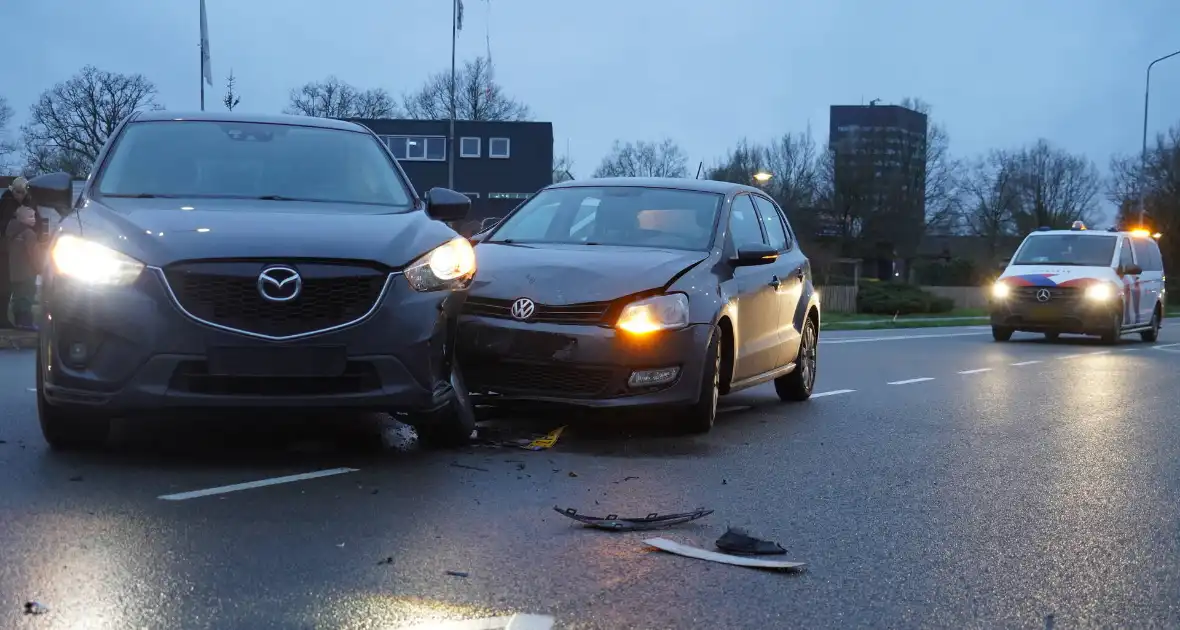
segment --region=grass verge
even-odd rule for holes
[[[823,318],[822,329],[826,331],[837,330],[863,330],[905,328],[921,328],[978,325],[987,322],[987,312],[983,309],[957,309],[947,313],[907,315],[895,317],[874,314],[824,313]]]

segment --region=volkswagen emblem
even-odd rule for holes
[[[1049,289],[1043,289],[1038,290],[1035,295],[1038,302],[1048,302],[1051,298],[1051,293]]]
[[[295,299],[300,295],[302,287],[302,278],[295,269],[285,266],[272,266],[264,269],[258,277],[257,286],[258,291],[262,298],[271,302],[287,302]]]
[[[527,321],[532,317],[535,311],[535,303],[531,300],[527,298],[520,298],[512,303],[510,312],[513,318],[522,321]]]

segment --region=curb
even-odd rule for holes
[[[34,333],[19,331],[0,331],[0,351],[35,349],[38,343],[38,335]]]

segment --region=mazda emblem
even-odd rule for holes
[[[271,302],[287,302],[295,299],[300,295],[302,287],[302,278],[295,269],[285,266],[271,266],[263,270],[258,277],[257,286],[258,291],[262,298]]]
[[[522,321],[527,321],[532,317],[535,311],[535,303],[531,300],[527,298],[518,298],[511,306],[510,312],[513,318]]]
[[[1048,302],[1051,298],[1051,293],[1049,289],[1039,289],[1035,294],[1037,301],[1042,302]]]

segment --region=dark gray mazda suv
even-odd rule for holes
[[[391,154],[371,131],[350,122],[300,117],[150,112],[133,115],[119,125],[96,160],[92,175],[76,202],[62,209],[63,219],[48,246],[36,375],[39,417],[45,438],[56,449],[92,446],[105,442],[112,418],[147,411],[289,409],[343,409],[405,412],[424,440],[455,441],[469,436],[475,420],[463,383],[452,361],[457,317],[476,269],[472,246],[443,223],[463,219],[470,208],[467,196],[437,187],[420,199]]]

